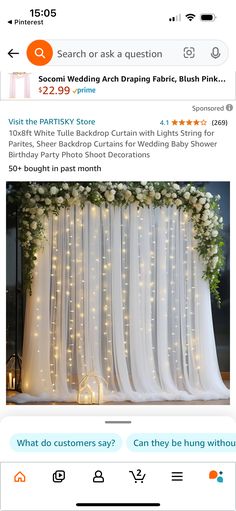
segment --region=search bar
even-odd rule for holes
[[[185,39],[181,40],[63,40],[41,41],[35,41],[28,46],[27,53],[28,59],[35,65],[44,65],[50,62],[50,65],[55,66],[63,65],[74,66],[80,65],[87,66],[199,66],[213,66],[222,64],[228,59],[228,49],[224,42],[217,40],[200,40]],[[28,52],[30,47],[34,49],[32,60],[30,57],[32,52]],[[52,49],[49,60],[47,45]]]

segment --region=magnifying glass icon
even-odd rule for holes
[[[45,59],[46,58],[44,54],[44,52],[42,48],[36,48],[34,52],[36,57],[41,57]]]

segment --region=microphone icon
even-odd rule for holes
[[[221,55],[221,54],[218,47],[213,47],[211,53],[211,57],[215,59],[219,58]]]

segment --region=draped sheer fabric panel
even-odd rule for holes
[[[33,282],[32,295],[27,297],[25,320],[22,378],[23,394],[22,399],[66,401],[75,401],[79,383],[86,374],[92,373],[104,378],[106,382],[104,398],[105,402],[124,401],[142,402],[168,400],[218,399],[228,397],[228,391],[222,381],[218,365],[212,321],[209,286],[202,278],[202,265],[195,247],[196,243],[191,222],[186,213],[174,208],[139,208],[134,203],[126,208],[110,206],[97,207],[87,202],[83,210],[77,206],[61,210],[58,217],[51,215],[45,219],[46,242],[44,248],[39,251]]]

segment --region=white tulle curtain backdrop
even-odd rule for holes
[[[125,401],[141,402],[167,400],[219,399],[228,397],[228,390],[222,381],[218,365],[212,321],[209,286],[202,278],[202,265],[197,252],[192,225],[187,214],[173,207],[153,208],[138,208],[134,203],[127,207],[97,207],[87,202],[83,210],[77,206],[61,210],[59,216],[51,215],[45,219],[46,240],[43,249],[39,250],[33,282],[32,295],[27,297],[25,320],[22,376],[23,399],[63,401],[75,401],[79,384],[83,377],[91,373],[103,378],[104,402]]]

